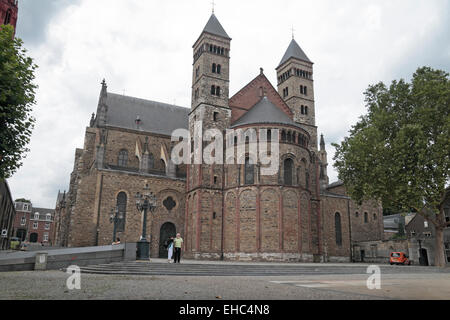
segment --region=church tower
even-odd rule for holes
[[[192,97],[191,112],[189,116],[189,128],[191,136],[191,160],[195,161],[194,150],[198,154],[203,154],[203,148],[210,144],[209,142],[202,143],[202,139],[194,139],[196,131],[194,126],[202,123],[202,135],[209,129],[216,129],[224,134],[226,129],[230,127],[231,113],[229,106],[230,45],[231,39],[226,32],[213,12],[205,27],[193,47],[193,60]],[[220,258],[222,250],[222,220],[223,206],[224,168],[223,164],[206,164],[204,158],[201,164],[193,162],[187,169],[186,223],[185,238],[187,251],[193,256],[197,257],[205,254]]]
[[[304,125],[305,130],[309,132],[311,136],[311,145],[312,149],[317,151],[317,129],[315,121],[314,81],[313,80],[313,64],[298,44],[293,38],[288,48],[279,65],[276,69],[277,73],[278,92],[293,112],[294,116],[294,121]]]
[[[228,126],[224,126],[230,111],[228,104],[229,97],[230,49],[231,38],[227,34],[215,15],[213,13],[200,36],[193,46],[193,56],[192,103],[192,110],[191,115],[196,116],[196,120],[202,119],[207,128],[214,127],[224,129]],[[214,120],[212,124],[210,120]]]
[[[12,25],[15,30],[16,26],[18,17],[18,0],[0,0],[0,25]]]

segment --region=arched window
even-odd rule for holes
[[[128,151],[124,149],[119,152],[118,161],[118,166],[121,167],[126,167],[128,162]]]
[[[209,51],[212,52],[213,52],[213,45],[211,44],[209,48]]]
[[[221,48],[221,55],[224,55],[224,48]]]
[[[216,70],[217,68],[215,63],[213,63],[212,68],[212,73],[216,73]]]
[[[217,74],[221,74],[221,65],[217,65]]]
[[[268,129],[267,132],[267,141],[270,142],[272,138],[272,133],[271,129]]]
[[[304,95],[307,95],[307,88],[305,85],[304,90]]]
[[[218,85],[216,88],[216,96],[220,96],[221,94],[221,89]]]
[[[301,105],[301,113],[302,115],[305,114],[304,109],[305,111],[304,106],[305,105]]]
[[[162,170],[165,171],[166,169],[166,165],[165,161],[161,159],[160,162]]]
[[[289,158],[284,161],[284,184],[287,185],[293,185],[293,166],[294,168],[293,160]]]
[[[246,185],[250,185],[254,184],[254,166],[251,161],[250,158],[246,158],[245,165],[245,183]]]
[[[368,223],[368,214],[366,211],[364,214],[364,222],[367,223]]]
[[[335,229],[336,243],[338,246],[342,246],[342,232],[341,221],[341,217],[339,213],[336,213],[335,216]]]
[[[290,142],[292,141],[292,137],[291,132],[288,132],[287,135],[287,141]]]
[[[216,89],[214,85],[212,85],[211,88],[211,94],[214,95],[215,95]]]
[[[119,220],[117,221],[116,230],[118,232],[124,232],[125,230],[126,213],[127,199],[127,194],[124,192],[120,192],[117,197],[117,201],[116,205],[118,210],[118,214]]]
[[[283,129],[281,136],[281,140],[283,141],[286,141],[286,133]]]
[[[4,22],[5,25],[9,24],[11,21],[11,15],[12,13],[10,9],[8,10],[7,10]]]
[[[310,176],[308,171],[306,168],[305,173],[305,187],[308,191],[309,189],[309,184]]]
[[[308,108],[309,107],[305,106],[305,115],[308,115]]]
[[[154,157],[152,153],[150,153],[149,156],[148,161],[148,165],[149,169],[154,169],[155,166]]]

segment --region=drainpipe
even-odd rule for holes
[[[103,174],[101,174],[100,186],[99,195],[99,199],[97,216],[96,231],[95,246],[98,246],[99,244],[99,224],[101,208],[102,193],[103,185]]]
[[[221,237],[221,261],[224,261],[224,197],[225,177],[225,167],[223,163],[222,166],[222,214]],[[223,154],[226,154],[226,148],[224,148]]]

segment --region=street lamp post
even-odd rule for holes
[[[122,215],[120,214],[119,213],[119,208],[116,206],[115,208],[111,209],[110,219],[110,223],[113,223],[113,238],[112,243],[116,242],[116,240],[117,226],[121,219],[122,219]]]
[[[137,259],[142,260],[149,260],[149,254],[150,242],[146,239],[147,219],[147,212],[149,209],[152,214],[156,208],[156,201],[157,201],[156,197],[152,192],[148,192],[144,194],[138,192],[135,197],[136,201],[136,207],[138,211],[143,212],[143,222],[142,235],[140,240],[137,244]],[[145,189],[148,190],[148,188]]]

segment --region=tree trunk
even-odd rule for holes
[[[435,227],[435,242],[436,240],[435,247],[435,265],[439,267],[445,267],[446,263],[445,259],[444,240],[444,231],[446,223],[445,218],[443,207],[443,204],[440,209],[440,213],[437,215],[436,219],[438,223]]]
[[[446,263],[445,261],[444,242],[444,230],[443,228],[439,226],[440,227],[436,227],[436,231],[435,240],[436,241],[435,246],[435,265],[439,267],[445,267]]]

